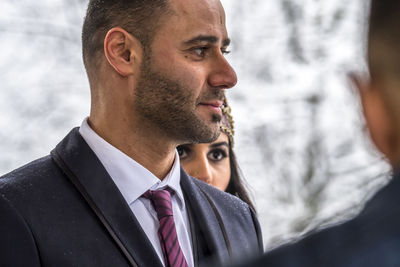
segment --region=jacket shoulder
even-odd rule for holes
[[[34,180],[39,179],[51,175],[54,170],[56,170],[56,166],[50,156],[50,155],[43,157],[33,161],[10,172],[0,177],[0,190],[7,190],[4,188],[32,183]]]
[[[263,252],[263,244],[261,230],[256,214],[249,206],[249,205],[237,197],[218,189],[192,177],[194,182],[207,198],[215,212],[219,215],[228,236],[232,243],[234,243],[233,247],[250,251],[254,253]]]
[[[220,190],[203,182],[198,179],[191,177],[196,185],[200,188],[200,190],[208,196],[218,208],[221,208],[227,211],[231,215],[249,215],[249,211],[250,209],[248,205],[243,201],[237,197],[233,195]]]
[[[54,166],[50,157],[48,156],[36,160],[0,177],[0,263],[1,266],[40,266],[40,259],[36,243],[36,238],[30,226],[28,213],[36,214],[31,208],[37,196],[45,193],[39,189],[47,187],[44,185],[40,186],[43,182],[44,177],[50,175]]]
[[[9,201],[0,194],[0,266],[40,266],[40,260],[34,237],[29,227],[24,219]]]
[[[26,210],[35,203],[39,203],[41,200],[45,201],[57,192],[64,188],[67,182],[63,174],[56,164],[55,164],[49,155],[33,161],[0,177],[0,195],[9,200],[17,209]]]
[[[357,216],[351,220],[331,227],[315,231],[309,234],[301,240],[295,243],[285,245],[266,254],[264,258],[259,260],[260,264],[269,264],[272,266],[291,266],[297,262],[302,262],[306,266],[398,266],[400,263],[400,257],[397,252],[400,245],[400,211],[398,204],[400,197],[398,193],[400,189],[400,180],[394,180],[376,194],[366,205],[363,211]],[[258,263],[251,266],[261,266]]]

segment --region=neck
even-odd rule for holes
[[[165,178],[171,169],[175,159],[175,149],[176,145],[164,135],[164,136],[156,130],[144,127],[143,123],[140,123],[129,117],[119,116],[112,117],[112,113],[106,112],[102,115],[94,114],[92,111],[88,121],[91,128],[100,136],[109,143],[133,159],[147,169],[162,181]]]

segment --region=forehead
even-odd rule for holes
[[[223,132],[221,132],[221,134],[219,136],[213,143],[227,142],[227,143],[229,142],[229,138],[228,138],[227,134],[226,134]]]
[[[224,133],[221,133],[219,137],[213,142],[209,143],[203,143],[195,144],[191,145],[193,150],[197,152],[203,152],[201,153],[207,152],[214,147],[212,147],[213,144],[222,143],[224,142],[229,144],[229,140],[228,136]],[[220,145],[223,146],[225,145]]]
[[[223,34],[222,38],[226,38],[225,13],[221,3],[219,0],[170,0],[170,7],[173,12],[170,23],[178,30],[190,32],[196,31],[208,31],[208,34]],[[202,33],[206,35],[206,32]]]
[[[215,144],[226,143],[230,144],[229,143],[229,139],[227,135],[224,133],[222,131],[218,138],[214,141],[210,143],[202,144],[203,145],[208,148],[209,147],[210,147]]]
[[[224,23],[225,19],[225,15],[224,10],[220,1],[218,0],[170,0],[170,5],[173,11],[179,16],[183,16],[187,15],[193,18],[204,18],[207,20],[216,18],[219,19],[220,23]]]

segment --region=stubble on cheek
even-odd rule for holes
[[[215,140],[219,134],[219,122],[222,118],[218,114],[214,114],[207,120],[200,117],[197,111],[198,103],[204,99],[214,99],[219,96],[219,91],[211,90],[208,95],[196,98],[195,90],[185,85],[183,81],[178,79],[174,80],[170,79],[167,75],[154,71],[148,63],[143,65],[141,76],[135,94],[135,102],[134,106],[137,114],[142,118],[143,122],[152,127],[156,127],[172,139],[180,143],[189,143],[210,142]]]

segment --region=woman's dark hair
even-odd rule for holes
[[[236,196],[246,203],[255,211],[255,209],[254,205],[251,200],[247,191],[246,188],[244,181],[241,176],[241,172],[237,162],[236,156],[232,148],[231,142],[229,140],[229,155],[231,174],[229,183],[227,189],[225,190],[226,192]]]

